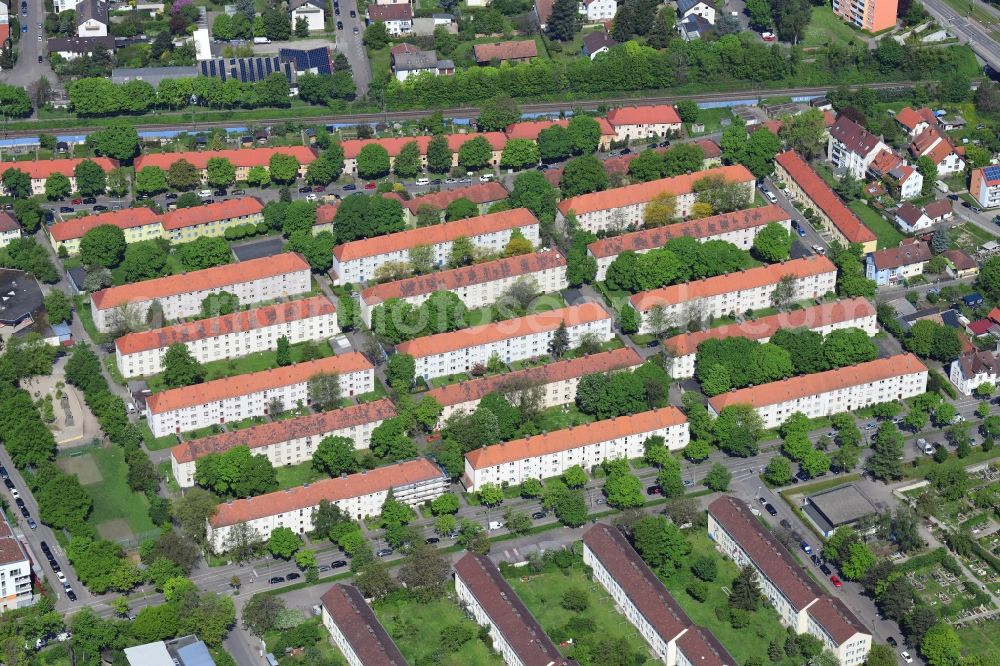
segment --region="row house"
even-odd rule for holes
[[[94,293],[91,297],[91,311],[96,328],[102,332],[110,332],[121,317],[143,321],[153,301],[160,303],[165,320],[171,321],[198,315],[202,312],[202,301],[208,296],[224,290],[238,297],[240,304],[262,303],[305,293],[311,290],[311,267],[298,253],[285,253],[267,257],[129,284],[111,287]]]
[[[166,172],[176,161],[185,160],[201,172],[203,182],[207,182],[207,165],[209,160],[215,158],[225,158],[235,167],[236,181],[246,181],[249,170],[254,167],[261,167],[268,171],[271,157],[280,154],[294,157],[299,162],[299,176],[304,178],[307,167],[317,158],[317,154],[312,148],[304,146],[288,146],[286,147],[266,147],[209,151],[185,151],[165,153],[144,154],[136,158],[134,164],[136,173],[147,167],[158,167]]]
[[[0,174],[9,169],[13,169],[23,172],[31,179],[31,196],[44,195],[46,181],[52,174],[59,174],[64,176],[69,180],[72,191],[77,191],[75,172],[76,166],[85,160],[82,158],[66,158],[62,159],[25,161],[11,162],[0,162]],[[98,165],[106,174],[119,166],[118,161],[107,158],[99,157],[88,159]],[[9,192],[0,180],[0,195],[11,196]]]
[[[944,177],[961,172],[965,170],[964,149],[956,147],[949,137],[942,131],[932,127],[923,131],[912,140],[909,150],[915,160],[926,156],[936,165],[938,177]]]
[[[538,56],[537,43],[532,39],[516,40],[473,44],[473,57],[478,65],[494,65],[529,63]]]
[[[311,404],[308,387],[309,381],[317,376],[337,375],[342,396],[348,397],[365,394],[374,390],[374,367],[365,356],[357,352],[350,353],[237,376],[222,378],[187,387],[166,390],[149,396],[146,402],[146,418],[153,435],[159,437],[266,415],[280,402],[281,411]]]
[[[466,238],[479,249],[488,253],[500,253],[510,240],[514,231],[519,230],[524,237],[534,245],[539,244],[539,222],[527,208],[514,209],[422,228],[413,229],[382,236],[348,242],[334,247],[331,276],[335,285],[364,282],[373,279],[378,268],[390,262],[408,263],[410,250],[422,246],[430,246],[433,251],[433,260],[436,268],[446,265],[453,241],[459,238]]]
[[[822,590],[793,559],[787,550],[757,518],[745,503],[731,496],[723,495],[709,504],[707,533],[717,549],[740,567],[751,566],[755,574],[763,595],[776,611],[782,623],[800,634],[808,633],[821,641],[838,659],[841,666],[854,666],[865,662],[872,645],[871,633],[841,600],[826,595]]]
[[[569,118],[554,120],[537,120],[521,121],[507,126],[504,131],[508,139],[526,139],[537,143],[539,134],[544,130],[557,126],[567,128],[569,124]],[[604,116],[593,117],[600,129],[600,136],[597,150],[604,151],[610,150],[612,142],[616,140],[616,131]]]
[[[419,458],[340,477],[324,479],[313,483],[245,499],[231,500],[218,506],[216,513],[207,522],[207,540],[216,553],[226,552],[229,548],[229,533],[234,526],[244,524],[266,542],[274,529],[285,527],[300,535],[313,531],[313,514],[323,500],[338,507],[355,521],[378,515],[387,496],[391,491],[395,499],[412,507],[434,500],[448,490],[451,481],[438,465],[425,458]]]
[[[329,339],[340,332],[337,321],[336,307],[325,295],[277,304],[142,332],[130,333],[115,340],[116,363],[124,378],[155,375],[163,370],[163,356],[172,344],[183,344],[197,361],[201,363],[237,358],[260,352],[276,350],[279,338],[285,337],[291,344]]]
[[[127,244],[164,237],[162,222],[163,216],[146,207],[138,207],[118,210],[66,220],[45,227],[45,232],[52,247],[58,252],[60,248],[65,248],[70,255],[78,254],[81,240],[88,231],[100,225],[112,225],[122,230]]]
[[[33,591],[31,557],[24,546],[11,527],[5,514],[0,519],[0,611],[14,610],[33,605],[36,600]]]
[[[879,181],[887,180],[894,184],[899,190],[899,198],[905,201],[919,197],[922,193],[923,177],[914,167],[909,165],[898,155],[890,149],[883,149],[868,165],[867,176]]]
[[[427,205],[440,211],[439,221],[444,222],[446,209],[453,202],[459,199],[466,199],[477,206],[479,215],[486,214],[491,205],[508,198],[508,192],[501,184],[495,181],[491,181],[487,183],[478,183],[464,187],[434,192],[414,197],[403,202],[404,213],[406,226],[415,226],[420,210]]]
[[[669,450],[680,450],[690,442],[688,420],[677,407],[669,406],[633,415],[627,415],[475,449],[465,455],[465,471],[462,482],[468,492],[474,492],[487,483],[499,485],[517,485],[530,478],[541,480],[561,475],[566,470],[577,465],[588,469],[609,460],[644,456],[644,442],[650,437],[661,436]]]
[[[680,133],[682,126],[681,118],[673,105],[648,105],[646,106],[631,106],[616,108],[606,114],[607,121],[615,129],[615,140],[619,142],[626,142],[665,137],[669,134]]]
[[[731,165],[683,175],[655,180],[567,198],[558,204],[558,217],[561,223],[571,213],[575,214],[578,223],[582,229],[596,233],[602,231],[621,231],[631,227],[640,227],[643,223],[643,215],[647,204],[660,194],[670,194],[676,196],[676,216],[683,218],[689,215],[697,197],[694,188],[695,183],[709,177],[722,177],[726,182],[742,184],[746,189],[748,202],[752,201],[755,184],[755,177],[743,165]]]
[[[636,351],[627,347],[581,357],[567,359],[497,375],[492,375],[434,388],[425,394],[443,407],[439,421],[439,425],[458,412],[473,413],[483,397],[492,393],[499,393],[506,396],[536,390],[540,390],[540,402],[543,409],[575,402],[578,382],[585,376],[597,373],[606,373],[622,370],[633,370],[644,362]]]
[[[421,167],[427,169],[426,155],[428,146],[433,137],[429,134],[411,137],[395,137],[364,139],[351,139],[340,142],[344,155],[344,174],[357,176],[357,159],[362,149],[369,145],[378,145],[385,149],[390,159],[390,165],[394,165],[395,160],[404,146],[410,143],[416,143],[421,156]],[[483,137],[488,141],[492,149],[490,167],[498,168],[507,139],[503,132],[472,133],[444,135],[452,153],[452,166],[458,166],[458,152],[463,144],[478,137]]]
[[[533,285],[535,294],[555,293],[567,288],[566,271],[566,259],[556,250],[545,250],[538,252],[506,258],[368,287],[361,292],[359,301],[362,319],[370,328],[373,309],[391,299],[399,299],[417,308],[434,292],[445,290],[457,294],[468,309],[476,309],[499,302],[514,283],[525,282]]]
[[[767,224],[776,223],[789,232],[791,216],[778,205],[769,205],[762,207],[754,208],[637,231],[598,240],[588,245],[588,254],[597,261],[597,280],[604,280],[609,266],[620,253],[628,251],[643,253],[663,247],[671,240],[682,237],[691,237],[701,242],[719,240],[731,243],[744,250],[750,250],[757,235]]]
[[[816,219],[833,238],[845,246],[854,243],[861,244],[863,253],[872,252],[877,249],[877,237],[843,202],[812,168],[794,151],[787,151],[778,155],[775,160],[775,177],[783,182],[790,200],[813,209],[816,214]]]
[[[777,286],[787,278],[791,278],[791,302],[819,298],[835,290],[837,268],[824,256],[815,256],[778,263],[639,293],[630,297],[629,302],[642,318],[640,333],[651,333],[675,326],[685,327],[688,323],[769,308],[775,306],[774,293]]]
[[[695,625],[659,579],[618,529],[601,521],[583,534],[583,561],[592,571],[592,576],[610,595],[617,609],[636,629],[650,647],[656,660],[667,666],[736,666],[737,662],[711,632]]]
[[[907,353],[855,365],[808,375],[796,376],[779,381],[732,391],[710,398],[708,402],[709,410],[716,416],[729,405],[751,405],[761,417],[766,429],[774,428],[784,423],[794,413],[801,412],[810,418],[818,418],[842,412],[852,412],[879,403],[903,400],[924,393],[927,386],[928,370],[914,355]]]
[[[247,446],[253,454],[266,456],[274,467],[296,465],[310,460],[321,441],[328,437],[347,437],[353,441],[356,449],[369,449],[372,431],[384,421],[397,415],[394,404],[388,398],[375,401],[348,406],[330,411],[266,423],[252,427],[186,441],[171,448],[171,466],[174,477],[182,488],[195,486],[196,460],[208,455],[224,453],[237,446]]]
[[[488,557],[469,552],[454,564],[455,592],[459,602],[478,625],[488,629],[493,649],[499,654],[507,666],[576,666],[576,662],[563,657],[541,626],[504,578],[497,567]]]
[[[889,150],[888,146],[883,142],[881,137],[870,132],[860,124],[842,114],[830,130],[827,149],[828,158],[837,169],[843,170],[857,180],[865,180],[869,166],[876,156],[884,150]]]
[[[987,166],[973,169],[971,174],[969,192],[983,209],[994,208],[1000,206],[1000,166]]]
[[[602,343],[614,337],[611,315],[599,303],[589,302],[583,304],[468,328],[414,339],[397,345],[396,352],[410,354],[416,361],[416,375],[428,379],[468,372],[479,365],[485,367],[495,354],[502,362],[508,364],[523,360],[544,357],[549,354],[548,348],[554,334],[561,326],[565,326],[571,348],[577,346],[584,335],[591,335]]]
[[[858,328],[873,337],[878,331],[875,307],[867,299],[859,297],[780,313],[753,320],[713,328],[703,331],[681,334],[665,340],[664,344],[672,353],[670,373],[675,380],[694,377],[697,349],[701,343],[710,339],[719,340],[732,337],[743,337],[765,344],[779,329],[808,329],[824,336],[835,330]]]
[[[933,257],[929,244],[915,239],[904,239],[898,247],[881,250],[867,255],[865,262],[865,277],[873,281],[879,286],[895,286],[917,276],[922,275],[927,264]]]
[[[332,586],[320,599],[322,623],[329,633],[333,643],[350,666],[407,666],[408,663],[356,586],[338,583]]]
[[[13,240],[21,237],[22,233],[22,228],[16,219],[8,213],[0,211],[0,248],[6,247]]]
[[[984,384],[1000,385],[1000,346],[996,352],[984,351],[967,352],[951,363],[949,375],[950,379],[960,392],[965,395],[972,395],[977,387]]]

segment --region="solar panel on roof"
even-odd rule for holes
[[[1000,180],[1000,166],[988,166],[984,168],[984,176],[989,180]]]

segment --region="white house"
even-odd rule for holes
[[[893,151],[888,149],[882,149],[869,164],[867,175],[872,178],[878,180],[886,178],[894,181],[899,188],[899,198],[903,200],[909,200],[920,196],[923,184],[923,175],[913,167],[905,163],[903,159]]]
[[[579,12],[587,23],[599,23],[613,19],[617,11],[617,0],[581,0],[579,4]]]
[[[32,566],[31,559],[25,547],[12,530],[7,518],[3,516],[0,520],[0,610],[4,611],[17,609],[32,605],[36,601],[33,595],[32,576]]]
[[[880,152],[889,148],[882,140],[880,136],[873,134],[862,126],[846,116],[841,115],[830,129],[828,144],[828,158],[836,168],[842,169],[858,180],[864,180],[870,164]]]
[[[82,0],[75,6],[77,33],[77,37],[103,37],[108,36],[108,29],[109,21],[107,0]]]
[[[681,131],[681,120],[674,106],[668,105],[650,105],[615,108],[606,114],[606,119],[615,130],[617,141],[629,141],[653,138],[663,138],[669,133],[675,133]]]
[[[322,623],[330,634],[331,639],[350,666],[369,666],[375,664],[383,666],[407,666],[406,660],[380,622],[360,591],[352,585],[336,584],[320,597]]]
[[[949,137],[934,127],[930,127],[915,136],[910,146],[910,151],[914,158],[927,157],[936,165],[938,176],[946,176],[964,171],[966,162]]]
[[[322,31],[325,27],[325,2],[322,0],[290,0],[289,7],[291,14],[291,22],[293,30],[300,18],[306,20],[310,31]]]
[[[0,248],[5,247],[13,240],[22,236],[22,230],[20,225],[13,216],[5,212],[0,212]]]
[[[897,122],[911,139],[929,128],[938,126],[938,121],[932,109],[925,107],[915,110],[910,107],[905,107],[896,114],[895,119]]]
[[[418,74],[429,73],[436,76],[453,74],[455,67],[452,60],[439,60],[435,50],[426,51],[421,50],[411,44],[403,43],[390,48],[390,54],[391,68],[397,80],[404,81],[410,77]]]
[[[678,0],[677,4],[678,8],[678,12],[682,20],[692,16],[698,16],[709,23],[714,25],[716,21],[716,9],[714,5],[709,3],[704,0]]]
[[[1000,382],[1000,347],[997,352],[979,351],[965,353],[956,360],[952,362],[949,375],[952,382],[963,395],[972,395],[976,388],[982,384],[989,383],[997,386]]]
[[[406,35],[412,32],[413,22],[413,11],[410,3],[398,4],[371,5],[367,8],[366,15],[367,24],[381,22],[385,24],[386,29],[390,36]]]

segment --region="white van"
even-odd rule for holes
[[[415,182],[415,185],[420,186],[424,186],[429,185],[430,181],[429,178],[424,177],[420,177],[422,178],[418,178]]]
[[[482,175],[481,174],[480,179],[479,179],[481,183],[486,183],[492,181],[494,178],[494,174],[490,173],[486,173]]]
[[[498,521],[490,521],[488,526],[490,531],[498,530],[504,527],[502,522]]]
[[[765,196],[768,201],[773,204],[776,204],[778,200],[775,194],[769,190],[765,190],[764,193]]]
[[[208,189],[204,189],[199,192],[199,196],[202,198],[208,198],[212,196],[213,194],[212,190]]]
[[[272,41],[268,38],[264,37],[254,37],[254,44],[270,44],[271,42]]]

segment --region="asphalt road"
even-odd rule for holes
[[[372,77],[372,72],[366,49],[362,42],[365,29],[364,18],[363,14],[359,13],[356,0],[339,0],[340,16],[334,16],[335,25],[337,21],[343,22],[343,29],[336,29],[336,48],[346,56],[351,66],[358,97],[364,97],[368,92]],[[353,19],[351,16],[352,10],[356,15]],[[357,27],[357,35],[353,32]]]
[[[39,24],[44,21],[44,6],[42,0],[28,0],[28,17],[23,16],[20,9],[20,0],[10,0],[9,7],[10,15],[16,14],[19,21],[28,27],[27,32],[21,33],[18,48],[19,53],[18,60],[12,69],[3,73],[0,78],[5,83],[26,88],[43,76],[47,77],[51,83],[56,84],[56,78],[46,57],[44,31],[39,29]],[[43,56],[42,63],[38,62],[38,55]]]
[[[1000,72],[1000,44],[996,43],[982,25],[954,9],[943,0],[925,0],[923,4],[929,14],[954,33],[961,43],[968,43],[975,53],[994,70]],[[980,4],[978,0],[968,0]]]

